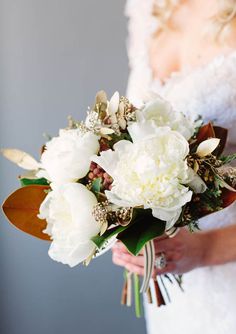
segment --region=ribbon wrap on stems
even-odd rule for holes
[[[140,287],[140,292],[143,293],[147,293],[149,288],[150,282],[151,277],[152,279],[152,274],[154,269],[155,257],[155,253],[154,240],[152,240],[145,244],[144,249],[144,276],[141,288]],[[174,227],[166,231],[166,235],[170,238],[174,237],[178,232],[179,228]]]
[[[155,256],[155,251],[154,242],[155,241],[151,240],[144,246],[144,275],[142,285],[140,289],[140,293],[147,293],[148,289],[149,289],[150,279],[151,279],[154,268]]]

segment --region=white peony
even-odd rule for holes
[[[191,122],[183,113],[173,110],[173,109],[170,103],[164,100],[160,96],[154,100],[150,102],[146,103],[142,109],[137,111],[137,121],[140,122],[147,120],[153,120],[158,127],[167,126],[176,131],[182,134],[187,140],[191,138],[194,133],[195,127],[195,123]]]
[[[91,238],[99,233],[101,227],[99,223],[96,222],[92,214],[93,207],[97,204],[97,200],[94,194],[83,185],[78,183],[68,183],[50,192],[40,206],[40,211],[39,218],[46,219],[48,224],[46,229],[44,232],[51,236],[52,242],[49,251],[49,255],[53,260],[67,264],[72,267],[87,259],[95,251],[95,246],[91,239]]]
[[[41,157],[41,169],[36,176],[40,177],[44,177],[57,185],[69,182],[75,182],[79,179],[84,177],[88,173],[90,165],[90,157],[98,152],[99,148],[99,137],[91,132],[83,132],[79,129],[71,129],[69,130],[60,130],[59,136],[54,138],[46,144],[46,148]]]
[[[166,228],[170,228],[176,222],[180,215],[182,207],[191,200],[192,193],[185,184],[189,181],[189,169],[185,159],[189,151],[189,145],[185,138],[179,133],[170,129],[169,127],[158,127],[151,121],[139,123],[133,123],[128,129],[134,143],[123,140],[114,145],[114,151],[110,150],[102,152],[100,156],[93,157],[93,161],[99,164],[114,179],[111,191],[105,191],[110,202],[122,206],[134,207],[139,206],[144,206],[144,208],[151,208],[155,217],[167,222]]]

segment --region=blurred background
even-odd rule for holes
[[[128,72],[128,62],[126,52],[127,29],[124,14],[125,1],[93,0],[80,1],[76,0],[0,0],[0,146],[21,149],[39,158],[39,149],[44,142],[43,132],[56,136],[59,128],[67,126],[67,116],[71,115],[78,120],[84,118],[87,107],[93,103],[95,93],[101,89],[106,90],[109,96],[116,90],[125,95]],[[0,232],[0,334],[60,334],[141,333],[145,332],[144,320],[135,319],[134,310],[120,306],[120,295],[123,283],[122,270],[112,265],[110,253],[96,260],[87,268],[80,266],[72,269],[52,261],[47,254],[48,244],[22,233],[11,226],[1,213]],[[14,165],[0,157],[0,202],[19,186],[17,177],[22,171]]]

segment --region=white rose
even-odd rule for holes
[[[58,185],[69,182],[75,182],[79,179],[84,177],[88,173],[90,165],[90,157],[98,152],[99,148],[99,137],[90,132],[83,133],[80,129],[71,129],[69,130],[60,130],[59,136],[54,138],[46,144],[46,148],[41,157],[41,170],[37,173],[38,177],[44,177]]]
[[[99,164],[114,179],[111,191],[106,191],[106,195],[111,202],[118,205],[131,207],[140,206],[144,206],[144,208],[151,208],[155,217],[167,222],[166,228],[170,227],[178,220],[182,207],[191,200],[192,192],[184,184],[188,182],[189,178],[189,170],[185,158],[189,151],[189,146],[187,141],[181,134],[166,127],[157,128],[152,121],[148,121],[141,123],[133,123],[128,129],[134,143],[123,140],[114,145],[114,151],[110,150],[102,152],[100,156],[93,157],[93,161]]]
[[[153,120],[158,127],[167,126],[176,131],[182,134],[187,140],[191,138],[194,133],[195,123],[191,122],[183,113],[175,111],[172,107],[169,102],[166,101],[159,97],[154,100],[145,104],[141,110],[137,111],[137,121],[140,122],[147,120]]]
[[[84,185],[77,183],[68,183],[50,192],[40,207],[40,211],[39,218],[46,219],[48,224],[46,229],[44,232],[50,235],[52,239],[52,242],[49,251],[49,255],[53,260],[67,264],[72,267],[87,259],[95,251],[95,246],[91,239],[91,238],[99,233],[100,229],[100,224],[96,222],[92,214],[93,207],[97,204],[97,200],[94,194],[87,189]]]

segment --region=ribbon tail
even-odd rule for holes
[[[166,305],[166,304],[161,291],[157,280],[155,277],[154,281],[155,293],[156,293],[157,305],[158,306]]]
[[[155,255],[155,251],[153,239],[144,246],[144,276],[141,288],[140,287],[140,292],[143,293],[147,292],[149,288],[150,279],[151,279],[154,267]]]

